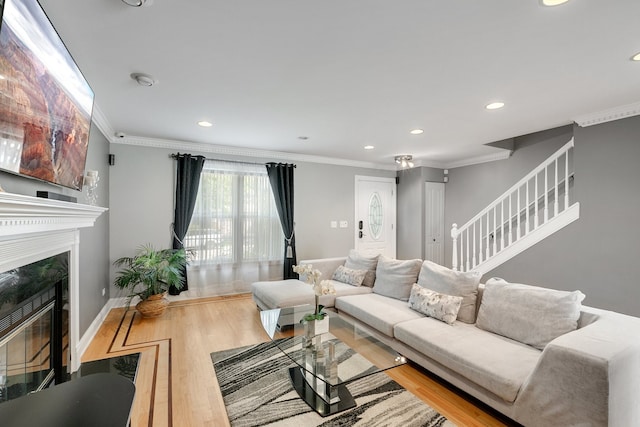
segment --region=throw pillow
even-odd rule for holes
[[[458,313],[458,320],[471,324],[475,323],[476,317],[476,305],[479,281],[480,283],[481,273],[472,271],[468,272],[458,272],[430,261],[426,260],[422,265],[418,280],[418,284],[424,287],[443,294],[455,296],[459,296],[463,298],[461,307]]]
[[[404,301],[408,301],[412,286],[416,281],[421,266],[422,260],[418,259],[410,260],[397,260],[380,255],[377,266],[375,283],[373,287],[373,292],[377,294],[397,299]]]
[[[378,261],[378,255],[368,255],[362,254],[354,250],[351,250],[348,255],[347,259],[344,265],[346,268],[368,270],[362,285],[369,287],[373,287],[376,277],[376,269]]]
[[[412,287],[409,302],[409,307],[414,310],[433,318],[437,319],[451,325],[455,322],[463,299],[463,297],[447,295],[435,292],[415,284]]]
[[[541,350],[552,340],[566,333],[577,329],[581,308],[581,303],[585,296],[581,291],[568,292],[521,284],[513,284],[498,278],[491,278],[486,284],[481,302],[476,326],[480,328],[532,346]]]
[[[333,280],[355,286],[361,286],[368,270],[360,270],[348,268],[342,265],[337,268],[332,277],[332,281]]]

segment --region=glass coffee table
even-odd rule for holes
[[[315,333],[304,323],[290,323],[291,319],[301,319],[306,314],[313,312],[313,305],[305,305],[294,307],[261,311],[260,314],[263,327],[278,348],[292,360],[294,366],[289,369],[290,378],[294,388],[302,399],[313,409],[323,417],[355,407],[356,403],[346,386],[350,382],[405,364],[406,359],[390,347],[379,340],[352,321],[333,312],[328,312],[328,331]],[[285,330],[281,330],[280,325],[291,325]]]

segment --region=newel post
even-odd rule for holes
[[[452,266],[452,270],[457,271],[458,270],[457,243],[458,232],[457,225],[456,223],[453,223],[451,231],[451,237],[453,241]]]

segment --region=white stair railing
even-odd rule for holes
[[[475,270],[483,273],[487,272],[575,220],[579,218],[579,203],[570,204],[573,174],[571,170],[574,142],[572,138],[568,143],[547,159],[460,228],[453,224],[451,234],[453,241],[452,268],[459,271]]]

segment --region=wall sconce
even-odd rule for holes
[[[395,161],[400,167],[405,168],[410,167],[408,168],[413,168],[414,164],[412,160],[412,155],[400,155],[395,157]]]
[[[98,197],[96,192],[97,188],[97,185],[99,181],[98,171],[92,170],[87,170],[84,179],[84,184],[87,188],[86,199],[89,205],[95,206]]]

